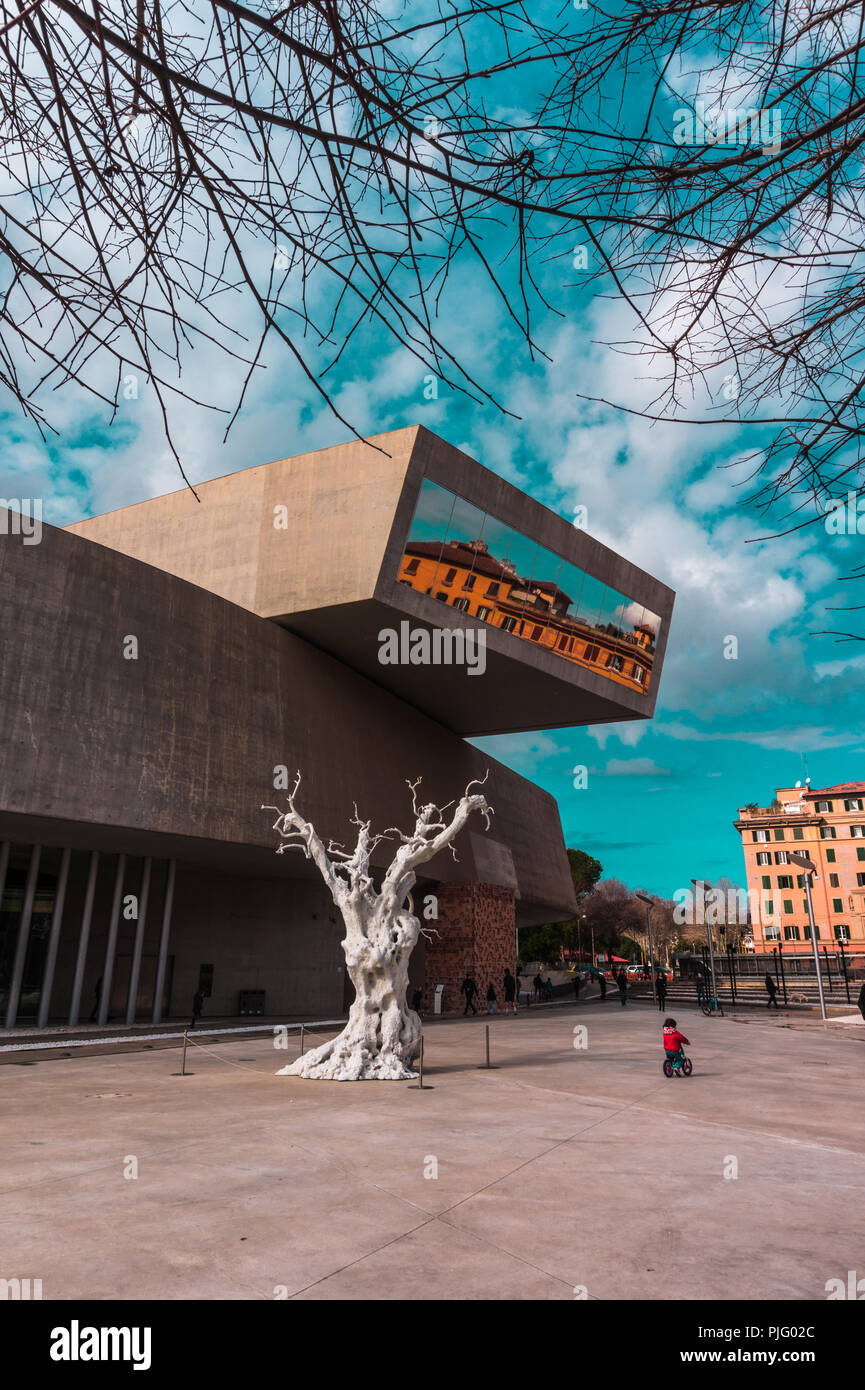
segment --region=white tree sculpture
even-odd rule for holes
[[[415,1077],[411,1065],[420,1050],[421,1019],[406,1003],[409,958],[423,927],[406,903],[416,880],[416,869],[448,846],[457,858],[452,842],[476,810],[484,816],[487,830],[492,810],[482,793],[470,794],[470,788],[483,782],[470,782],[447,823],[443,818],[454,802],[440,808],[433,803],[418,807],[417,791],[421,778],[409,783],[416,822],[410,835],[392,827],[381,834],[371,835],[370,823],[359,820],[356,805],[353,823],[358,826],[357,844],[351,855],[331,840],[326,847],[312,825],[303,818],[294,804],[301,778],[299,771],[285,811],[279,813],[274,827],[284,839],[276,852],[297,848],[314,861],[344,919],[345,935],[342,943],[347,970],[356,992],[345,1029],[336,1037],[282,1069],[278,1074],[333,1080],[397,1080]],[[383,879],[381,889],[376,892],[370,870],[370,856],[379,842],[396,834],[401,842]]]

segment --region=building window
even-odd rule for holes
[[[865,848],[857,848],[857,860],[861,861],[865,861]]]
[[[771,888],[771,877],[768,875],[763,875],[761,880],[763,889],[767,890]]]
[[[793,827],[792,832],[794,840],[802,840],[804,837],[803,827],[798,826],[797,827]]]
[[[783,827],[775,827],[774,830],[774,837],[776,841],[783,841],[785,838],[785,831]]]
[[[850,941],[850,930],[848,925],[844,924],[837,924],[834,928],[834,935],[836,940],[841,941]]]
[[[451,586],[457,574],[457,569],[454,567],[450,567],[446,572],[441,582],[447,586]]]
[[[857,885],[860,887],[865,886],[865,873],[857,873],[856,877]]]
[[[436,599],[448,602],[449,595],[444,591],[438,591],[436,595]]]
[[[834,826],[820,826],[820,839],[836,839],[836,831]]]
[[[830,801],[818,801],[816,804],[816,811],[819,813],[832,813],[833,809],[833,803]]]
[[[769,838],[768,831],[763,830],[752,831],[752,838],[754,842],[761,843],[767,842]]]
[[[539,640],[543,632],[543,628],[539,625],[535,625],[532,630],[531,635],[531,639],[535,641]]]
[[[865,838],[865,826],[856,824],[858,825],[850,825],[850,834],[852,838],[857,838],[861,839]]]
[[[764,929],[764,938],[768,941],[780,939],[780,926],[775,924],[767,924]]]
[[[784,926],[784,936],[785,940],[800,940],[800,934],[799,927],[794,924],[789,924]]]
[[[499,582],[492,582],[488,584],[486,591],[486,595],[491,598],[499,596],[500,585]]]
[[[756,859],[758,865],[763,866],[771,864],[771,854],[768,852],[758,852]]]
[[[640,684],[644,683],[646,673],[644,668],[638,665],[634,665],[633,671],[634,679]]]
[[[836,888],[840,886],[839,883],[839,877],[837,873],[831,873],[829,876],[829,886]]]
[[[620,655],[612,653],[608,656],[607,665],[608,669],[618,672],[623,671],[624,661]]]
[[[805,925],[804,930],[804,938],[807,942],[811,940],[811,932],[810,925]],[[819,925],[815,925],[815,937],[818,942],[821,938],[820,929]]]
[[[597,645],[588,645],[585,649],[583,655],[585,660],[593,663],[597,661],[599,653],[599,649]]]
[[[467,575],[467,577],[462,587],[466,590],[469,591],[473,590],[475,585],[477,576],[473,574]]]
[[[776,851],[774,855],[775,864],[786,864],[789,862],[788,857],[788,853],[785,851]]]
[[[418,558],[411,558],[405,566],[405,575],[414,575],[417,573],[420,563]]]
[[[863,804],[861,799],[846,799],[844,803],[845,810],[849,812],[861,812],[863,809]]]
[[[501,626],[504,631],[511,633],[515,631],[517,619],[508,616],[503,618]]]
[[[828,848],[825,852],[826,861],[830,863],[836,863],[836,851],[832,848]]]
[[[774,915],[774,907],[773,900],[769,899],[764,901],[764,914],[770,917]]]
[[[800,874],[796,876],[796,886],[800,889],[804,889],[805,885],[805,881],[804,874]]]
[[[454,600],[452,607],[456,610],[462,612],[467,612],[469,609],[469,599],[465,597],[459,597]]]
[[[479,606],[476,615],[479,620],[484,621],[488,621],[492,611],[489,607]]]
[[[567,640],[567,635],[563,633],[559,637],[557,641],[557,647],[559,650],[563,650],[566,648]]]
[[[785,914],[792,915],[794,911],[792,900],[784,899],[783,902],[783,910]]]
[[[778,888],[793,888],[793,880],[792,876],[784,875],[779,875],[777,881]]]

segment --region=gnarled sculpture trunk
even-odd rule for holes
[[[465,793],[448,824],[441,819],[443,812],[432,803],[418,809],[416,802],[417,782],[411,784],[416,823],[410,836],[394,830],[371,838],[368,823],[360,822],[355,811],[354,823],[360,826],[357,845],[351,856],[331,843],[326,849],[310,823],[304,821],[293,805],[300,781],[299,773],[286,812],[280,813],[275,826],[286,842],[276,852],[298,847],[317,864],[343,917],[346,931],[343,946],[347,970],[356,992],[346,1026],[337,1037],[309,1052],[276,1074],[328,1080],[402,1080],[416,1076],[411,1066],[419,1052],[422,1029],[418,1014],[406,1006],[409,959],[422,929],[418,917],[403,907],[416,881],[415,867],[449,846],[475,809],[483,813],[488,827],[491,809],[482,795]],[[402,841],[385,876],[381,890],[376,892],[368,869],[373,848],[393,832]]]

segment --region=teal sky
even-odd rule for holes
[[[768,805],[776,787],[803,777],[803,754],[814,786],[865,778],[862,723],[865,647],[809,634],[840,625],[827,605],[865,601],[838,578],[862,560],[860,537],[829,535],[821,524],[779,540],[757,540],[779,527],[783,507],[771,522],[750,512],[737,461],[756,441],[737,427],[650,423],[582,399],[593,395],[640,408],[655,395],[651,364],[604,345],[633,336],[629,315],[602,280],[589,284],[564,250],[537,268],[555,312],[540,311],[535,333],[549,359],[531,360],[499,300],[471,262],[459,261],[441,301],[440,334],[511,415],[456,394],[440,382],[437,399],[427,399],[424,368],[393,338],[361,331],[328,380],[339,410],[362,435],[420,422],[570,520],[579,505],[588,508],[587,531],[675,589],[677,597],[654,721],[481,739],[480,746],[550,791],[558,799],[567,843],[598,856],[607,874],[668,896],[695,877],[744,879],[741,845],[732,825],[738,806],[753,801]],[[155,398],[144,380],[110,426],[103,408],[70,386],[54,394],[48,408],[59,433],[45,443],[9,402],[0,415],[0,496],[43,498],[45,520],[62,524],[178,488],[182,482],[163,439]],[[194,482],[340,441],[348,435],[286,354],[273,349],[253,382],[237,424],[224,442],[225,417],[187,406],[175,413],[175,435],[186,469]],[[205,381],[211,397],[231,409],[238,386],[237,366],[212,347],[195,349],[183,378],[187,390]],[[572,769],[588,766],[588,787],[574,790]],[[737,660],[724,659],[732,636],[738,644]],[[720,394],[724,372],[708,388]],[[491,233],[490,255],[502,251]]]

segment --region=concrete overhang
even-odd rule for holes
[[[414,427],[245,470],[198,486],[200,504],[186,489],[66,528],[177,575],[281,624],[461,736],[470,736],[650,718],[654,710],[674,599],[669,588],[423,427]],[[456,655],[469,634],[469,663],[381,659],[393,633],[401,655],[424,656],[424,642],[442,631],[463,635],[447,639],[444,655]],[[409,571],[413,549],[417,557],[418,588]],[[498,596],[483,606],[478,597],[493,587]],[[435,533],[435,507],[441,507],[442,535]]]

